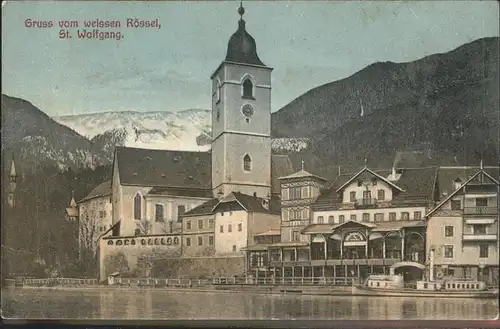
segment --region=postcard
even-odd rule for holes
[[[499,166],[499,6],[497,1],[311,1],[28,1],[2,1],[2,295],[3,319],[49,319],[86,321],[277,320],[304,320],[371,321],[364,324],[386,328],[391,320],[484,320],[486,326],[499,316]]]

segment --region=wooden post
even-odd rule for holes
[[[404,251],[405,253],[404,246],[405,242],[404,227],[401,231],[401,259],[403,262],[404,258]]]
[[[324,259],[326,262],[327,258],[327,242],[326,237],[323,238],[325,239],[324,246]]]

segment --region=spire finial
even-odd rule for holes
[[[301,163],[301,170],[304,170],[304,161],[302,158]]]
[[[365,158],[364,161],[365,169],[367,166],[367,158]]]
[[[481,157],[480,164],[480,169],[483,170],[483,160]]]
[[[240,19],[243,19],[243,16],[245,12],[245,10],[242,4],[242,1],[240,1],[240,7],[238,8],[238,12],[240,16]]]

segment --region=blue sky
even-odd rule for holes
[[[164,110],[173,111],[191,108],[210,108],[210,76],[224,58],[229,37],[237,29],[239,1],[215,2],[139,2],[27,1],[23,2],[8,2],[2,11],[2,93],[27,99],[51,116],[98,112],[127,110],[148,111]],[[276,111],[306,91],[322,84],[344,78],[377,61],[407,62],[435,53],[445,52],[479,38],[499,35],[499,13],[497,1],[454,1],[354,2],[318,1],[314,2],[286,1],[267,2],[245,1],[247,29],[256,40],[259,56],[266,65],[274,67],[273,76],[272,110]],[[78,40],[75,35],[72,40],[60,40],[58,36],[60,28],[25,28],[25,20],[87,20],[100,19],[124,21],[128,18],[160,19],[161,29],[120,29],[124,36],[121,41],[109,40],[100,41]]]

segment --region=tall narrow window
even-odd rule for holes
[[[220,101],[220,91],[221,85],[219,80],[217,79],[216,85],[215,96],[215,102],[217,105]]]
[[[177,208],[177,220],[179,223],[182,219],[183,214],[184,216],[185,210],[185,206],[183,205],[179,205]]]
[[[134,199],[134,219],[136,220],[140,220],[141,218],[141,207],[142,203],[141,196],[138,194],[137,193]]]
[[[243,98],[250,98],[250,99],[254,98],[253,95],[253,84],[249,77],[243,83],[243,87],[242,85],[243,91]]]
[[[488,253],[489,249],[487,244],[483,244],[485,245],[479,245],[479,258],[488,258]]]
[[[163,222],[164,220],[164,209],[163,205],[159,204],[156,204],[155,207],[155,221],[158,222]]]
[[[251,171],[251,159],[249,155],[247,154],[246,154],[243,159],[243,161],[244,171],[248,171],[247,172]]]

